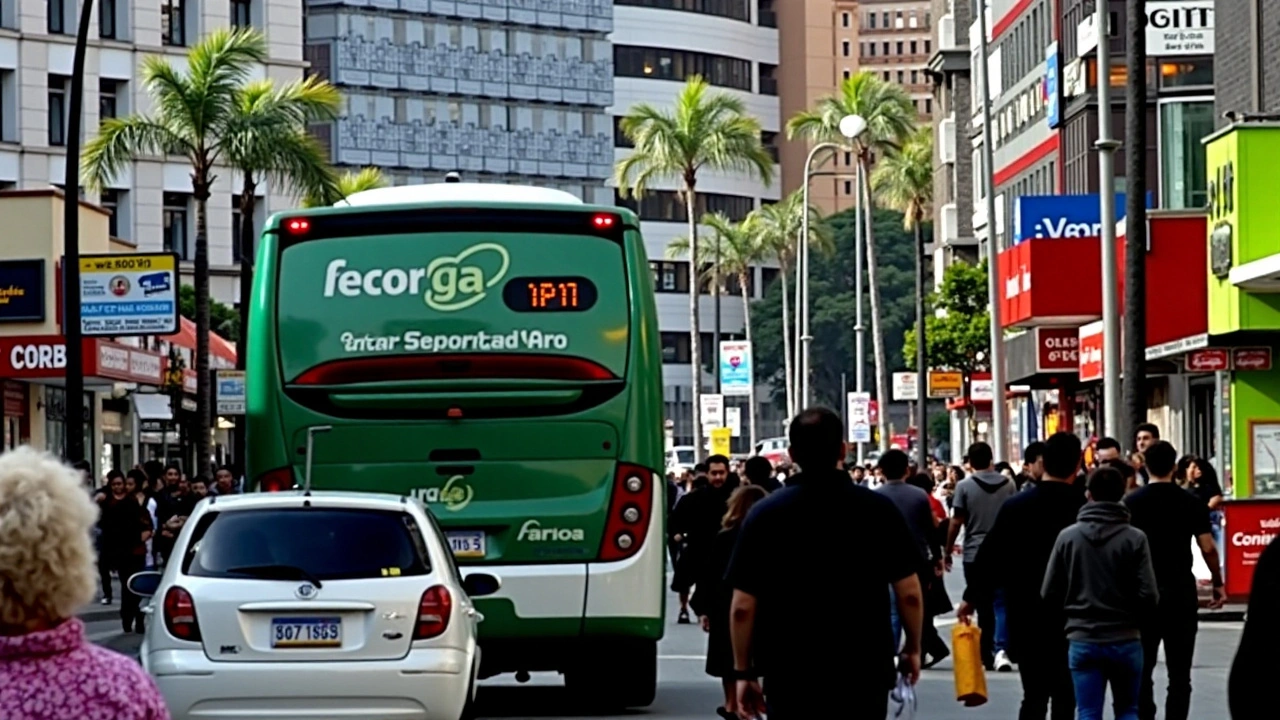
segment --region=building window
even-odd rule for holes
[[[66,19],[66,0],[48,0],[47,5],[47,29],[50,34],[67,34]]]
[[[1164,61],[1159,64],[1159,83],[1161,88],[1180,88],[1200,86],[1210,88],[1214,87],[1214,80],[1213,59],[1208,57],[1181,61]]]
[[[176,253],[180,260],[190,260],[189,235],[189,212],[190,198],[188,194],[165,192],[163,196],[163,251]]]
[[[876,29],[876,17],[875,13],[868,13],[868,29]]]
[[[100,0],[98,7],[99,19],[99,36],[103,39],[117,39],[116,14],[116,0]]]
[[[231,26],[237,28],[247,28],[252,27],[251,14],[251,0],[231,0],[230,8],[231,12]]]
[[[850,13],[844,12],[841,16],[842,23],[842,27],[848,28],[850,25]]]
[[[662,360],[664,364],[687,364],[691,361],[690,344],[690,332],[664,332],[660,334],[662,353]]]
[[[843,181],[844,195],[853,195],[852,181],[847,181]]]
[[[655,291],[659,293],[687,293],[689,288],[689,264],[684,261],[650,261],[650,266],[653,277]]]
[[[912,40],[909,44],[910,54],[915,56],[918,52],[918,41]]]
[[[751,61],[719,55],[661,48],[616,45],[614,51],[616,76],[683,81],[694,75],[699,75],[712,85],[747,91],[752,91],[752,70]]]
[[[925,114],[932,114],[932,99],[926,98],[925,101]]]
[[[243,257],[242,238],[243,240],[242,225],[242,220],[243,216],[239,207],[239,196],[232,196],[231,232],[232,238],[231,251],[233,263],[240,263]]]
[[[750,14],[748,0],[615,0],[614,4],[620,6],[632,6],[675,10],[729,18],[746,22],[750,20]]]
[[[763,95],[772,96],[778,96],[778,82],[776,77],[777,67],[776,65],[761,63],[758,66],[759,78],[759,93]]]
[[[161,19],[162,43],[167,46],[186,46],[186,31],[185,0],[161,0]]]
[[[635,146],[630,139],[622,130],[622,121],[625,116],[615,116],[613,120],[614,128],[614,143],[615,147],[624,148],[631,148]]]
[[[649,191],[639,200],[629,196],[624,199],[620,195],[615,198],[616,205],[629,208],[638,214],[641,220],[665,222],[687,222],[687,212],[685,204],[679,193],[672,191]],[[721,213],[733,221],[740,222],[754,209],[754,199],[750,197],[715,193],[698,193],[696,197],[694,215],[699,218],[708,213]]]
[[[114,189],[106,189],[101,192],[99,205],[109,213],[109,235],[114,238],[120,237],[119,230],[119,193],[121,192]]]
[[[1206,154],[1201,139],[1213,132],[1215,127],[1214,104],[1212,99],[1198,101],[1165,103],[1160,105],[1161,206],[1173,209],[1201,208],[1207,206]]]
[[[851,42],[845,39],[842,43],[842,55],[845,57],[849,57],[851,52]]]
[[[848,69],[844,69],[842,75],[843,75],[843,79],[847,80],[851,78],[851,71]]]
[[[109,79],[99,79],[99,108],[100,120],[119,117],[118,99],[121,82]]]
[[[762,145],[769,154],[775,163],[780,162],[778,143],[779,134],[776,132],[762,131],[761,137]]]
[[[48,142],[50,146],[65,146],[66,140],[66,117],[67,113],[66,100],[66,78],[58,75],[48,75]]]

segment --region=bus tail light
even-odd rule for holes
[[[615,227],[618,221],[617,216],[608,214],[598,214],[593,217],[593,225],[599,230],[610,230]]]
[[[422,640],[437,637],[443,634],[448,628],[452,611],[452,598],[448,589],[442,585],[436,585],[427,589],[421,597],[414,631],[413,640]]]
[[[317,386],[421,380],[492,379],[588,381],[615,380],[616,375],[603,366],[586,359],[550,355],[478,354],[473,355],[389,356],[333,361],[310,368],[293,380],[292,384]]]
[[[310,229],[310,221],[304,218],[294,218],[283,221],[284,226],[292,235],[301,235],[307,233]]]
[[[284,467],[268,471],[260,476],[258,480],[260,490],[263,492],[283,492],[293,489],[296,485],[296,481],[292,467]]]
[[[193,642],[201,642],[201,635],[198,623],[193,599],[189,592],[182,587],[174,586],[167,591],[164,597],[162,606],[163,620],[166,628],[170,635],[177,639]]]
[[[618,463],[608,516],[599,556],[601,561],[613,561],[625,559],[635,554],[642,545],[653,515],[653,493],[654,473],[647,468],[627,463]]]

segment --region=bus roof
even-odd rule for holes
[[[583,201],[567,192],[555,189],[530,186],[493,183],[433,183],[379,188],[355,193],[334,205],[334,207],[348,207],[378,205],[413,204],[432,202],[501,202],[570,205],[583,206]]]

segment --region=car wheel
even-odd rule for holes
[[[583,653],[576,665],[565,672],[566,687],[572,697],[594,708],[605,709],[622,709],[647,707],[655,700],[657,685],[657,641],[609,643],[592,652]]]

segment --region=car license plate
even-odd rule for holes
[[[272,618],[272,648],[340,647],[342,643],[342,623],[340,617],[304,617],[300,618]]]
[[[450,531],[445,534],[456,558],[485,558],[487,549],[486,534],[481,531]]]

